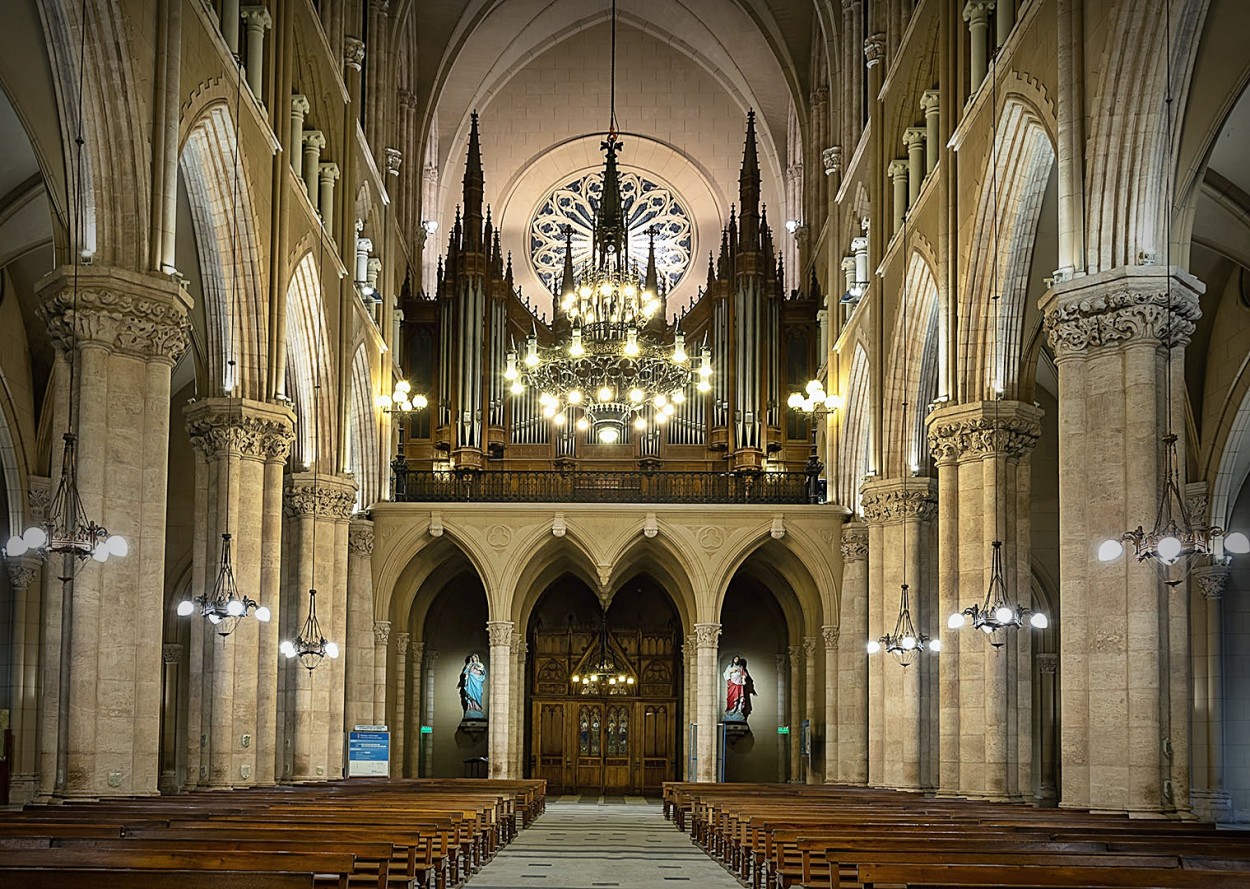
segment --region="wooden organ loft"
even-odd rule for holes
[[[615,444],[601,444],[585,433],[562,432],[542,415],[536,390],[513,396],[504,377],[507,350],[534,333],[543,346],[563,341],[558,306],[553,305],[552,324],[538,319],[514,287],[511,255],[505,253],[483,198],[484,182],[477,114],[473,114],[461,202],[440,267],[435,295],[407,292],[402,299],[402,367],[414,391],[428,395],[428,409],[411,417],[403,436],[407,484],[396,478],[396,499],[439,499],[426,482],[472,474],[477,484],[490,483],[492,473],[598,473],[600,485],[612,488],[611,478],[618,474],[741,477],[767,472],[802,477],[811,442],[808,420],[786,407],[788,393],[801,390],[817,369],[819,288],[814,276],[806,292],[784,290],[784,272],[761,201],[754,112],[748,115],[738,203],[723,233],[718,257],[709,256],[706,284],[679,323],[688,344],[711,346],[714,371],[710,393],[691,392],[670,423],[644,435],[629,431]],[[647,329],[660,342],[672,344],[677,320],[669,315]],[[702,499],[696,490],[675,499]]]

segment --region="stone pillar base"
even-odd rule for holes
[[[1230,794],[1221,790],[1209,790],[1191,789],[1190,798],[1193,814],[1200,820],[1206,822],[1221,823],[1230,821],[1232,817],[1233,807]]]

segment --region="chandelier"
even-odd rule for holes
[[[311,672],[319,665],[324,658],[336,659],[339,655],[339,648],[337,644],[326,639],[321,629],[316,613],[315,597],[317,592],[315,588],[309,588],[309,609],[307,618],[300,633],[294,641],[283,641],[279,647],[280,653],[289,659],[298,658],[302,666]]]
[[[990,644],[998,649],[1007,641],[1005,635],[995,635],[1000,630],[1020,629],[1026,622],[1036,629],[1046,629],[1050,624],[1045,614],[1017,604],[1013,606],[1008,599],[1002,564],[1002,540],[993,540],[992,545],[991,577],[984,602],[973,605],[963,611],[951,615],[947,625],[952,629],[960,629],[970,620],[973,628],[983,631],[989,638]]]
[[[202,617],[216,628],[216,632],[223,637],[229,636],[244,617],[251,616],[261,622],[268,622],[271,617],[270,610],[238,592],[232,565],[231,546],[232,535],[223,532],[219,572],[211,592],[180,603],[177,609],[178,616],[190,616],[198,605]]]
[[[818,441],[819,421],[833,414],[844,406],[844,399],[838,394],[826,394],[823,382],[818,379],[811,379],[806,385],[804,392],[792,392],[787,399],[788,406],[793,410],[803,413],[808,417],[810,430],[810,451],[805,470],[808,480],[809,503],[820,503],[819,477],[825,466],[819,458]]]
[[[916,662],[920,654],[926,651],[937,653],[942,649],[940,640],[931,640],[927,635],[917,632],[910,614],[908,584],[902,583],[900,590],[900,608],[893,631],[884,635],[878,640],[869,641],[866,649],[871,656],[883,650],[894,657],[901,666],[906,667]]]
[[[1140,562],[1151,561],[1159,570],[1165,583],[1174,587],[1183,581],[1183,572],[1176,570],[1197,556],[1219,556],[1217,549],[1222,539],[1222,548],[1225,553],[1244,554],[1250,551],[1250,539],[1242,532],[1227,533],[1222,527],[1195,525],[1179,489],[1178,475],[1177,435],[1168,432],[1162,439],[1165,447],[1163,492],[1154,524],[1148,532],[1141,526],[1123,534],[1120,538],[1106,540],[1100,545],[1098,556],[1101,561],[1110,562],[1119,558],[1124,551],[1124,543],[1132,543],[1134,558]]]
[[[604,689],[611,695],[629,694],[636,682],[635,677],[618,666],[608,642],[605,610],[602,614],[598,656],[595,663],[583,674],[574,673],[569,679],[582,695],[597,695]]]

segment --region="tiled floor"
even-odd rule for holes
[[[738,889],[740,884],[662,816],[660,804],[637,797],[626,797],[623,802],[599,802],[590,797],[564,797],[548,801],[546,812],[466,884],[469,889],[515,889],[532,886],[543,889],[589,889],[612,886],[621,889],[645,889],[686,886],[695,889]]]

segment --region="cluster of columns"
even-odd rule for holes
[[[223,0],[220,30],[229,50],[236,58],[240,58],[240,22],[246,28],[246,55],[245,66],[246,78],[249,88],[258,101],[263,101],[262,96],[264,61],[264,40],[266,31],[273,27],[273,19],[268,9],[262,5],[240,6],[239,0]]]
[[[892,160],[887,169],[892,186],[893,232],[901,231],[906,213],[919,199],[924,183],[937,166],[941,147],[939,133],[940,91],[930,89],[921,94],[920,108],[926,125],[905,128],[903,136],[903,144],[908,158]]]
[[[338,164],[321,160],[321,153],[327,146],[326,136],[321,130],[306,128],[307,116],[312,107],[306,95],[294,94],[290,100],[290,119],[291,145],[302,149],[293,148],[288,152],[293,170],[297,178],[302,179],[307,197],[314,211],[318,213],[328,229],[333,229],[335,184],[341,176]]]
[[[963,11],[963,18],[969,29],[969,58],[972,89],[974,93],[988,74],[988,61],[991,53],[990,16],[993,12],[995,27],[992,46],[996,48],[1005,44],[1016,22],[1016,0],[966,0]]]

